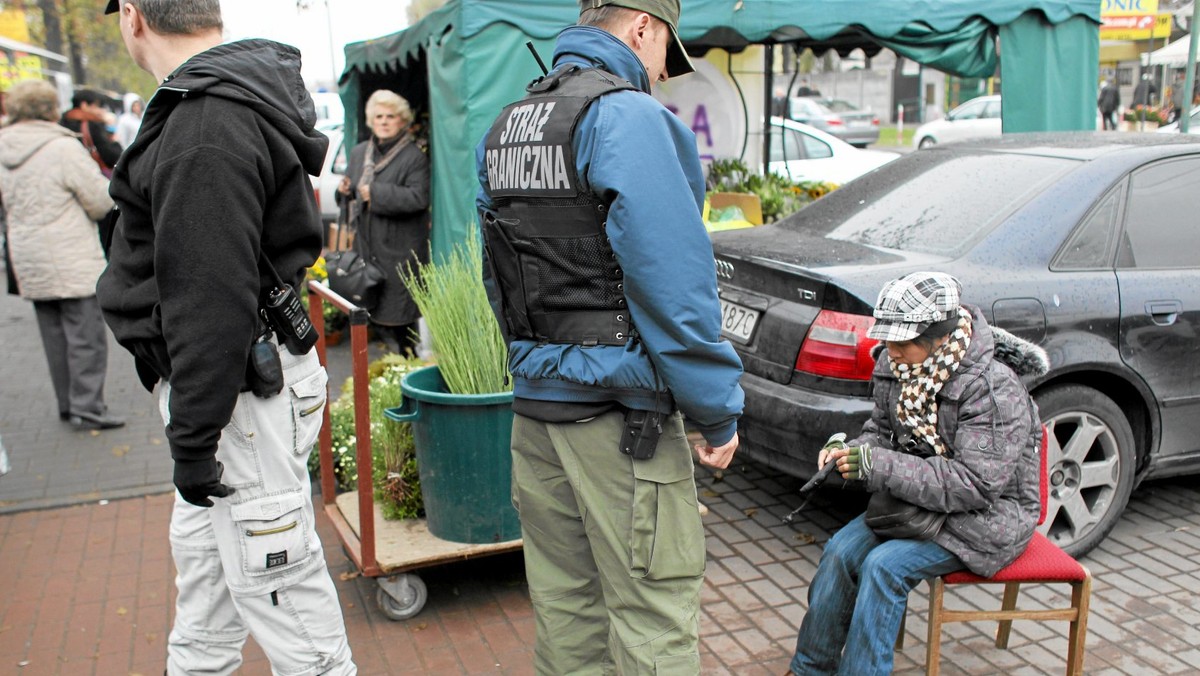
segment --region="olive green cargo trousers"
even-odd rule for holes
[[[521,518],[527,578],[536,619],[535,667],[538,674],[698,674],[699,593],[705,566],[704,532],[698,509],[692,456],[678,412],[666,421],[653,459],[634,460],[617,449],[625,420],[621,412],[609,412],[580,423],[545,423],[515,415],[512,437],[513,499]]]

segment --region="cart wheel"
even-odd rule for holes
[[[388,619],[395,621],[406,620],[418,614],[423,608],[427,600],[427,589],[425,584],[418,576],[411,574],[403,574],[388,578],[381,578],[377,580],[379,586],[376,597],[378,606]]]

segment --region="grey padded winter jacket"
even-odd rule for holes
[[[887,489],[895,496],[931,510],[950,513],[934,541],[959,557],[970,571],[983,576],[990,576],[1020,556],[1031,538],[1040,512],[1039,477],[1039,451],[1042,431],[1037,409],[1018,375],[1045,373],[1049,360],[1043,349],[997,328],[990,327],[977,307],[963,304],[973,314],[973,339],[958,369],[938,393],[938,430],[948,449],[946,456],[921,457],[897,450],[892,431],[899,428],[896,411],[901,385],[890,369],[886,352],[879,353],[873,375],[875,409],[852,446],[870,443],[873,468],[867,478],[867,489],[873,492]]]

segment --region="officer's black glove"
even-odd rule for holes
[[[203,460],[176,460],[174,466],[174,484],[185,501],[201,507],[214,507],[213,503],[208,496],[223,498],[233,494],[235,489],[220,482],[224,466],[213,458]]]

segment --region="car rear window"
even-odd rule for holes
[[[1078,163],[1073,160],[1040,156],[940,149],[912,153],[836,190],[783,221],[781,225],[838,240],[910,252],[957,255],[1004,218]]]

